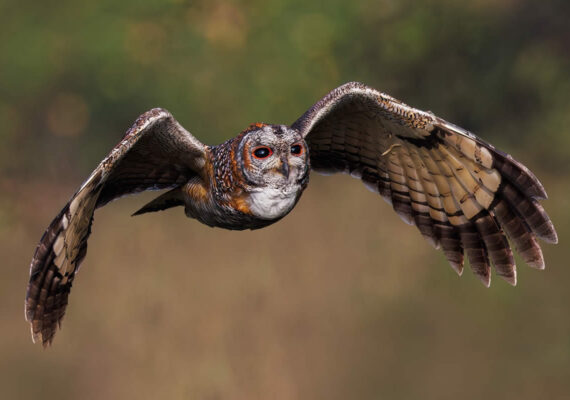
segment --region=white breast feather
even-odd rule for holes
[[[252,213],[259,218],[268,219],[274,219],[283,216],[291,210],[295,204],[295,201],[297,190],[288,190],[273,188],[264,188],[263,190],[250,193],[249,202],[249,206]]]

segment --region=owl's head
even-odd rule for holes
[[[253,124],[245,131],[238,148],[238,153],[243,165],[243,171],[246,181],[253,187],[261,188],[288,189],[292,190],[300,185],[304,186],[309,169],[309,159],[307,145],[303,138],[298,131],[284,125]]]

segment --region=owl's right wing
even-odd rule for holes
[[[203,175],[206,161],[206,147],[186,130],[165,109],[152,109],[139,117],[123,138],[93,172],[49,226],[38,244],[30,266],[30,280],[27,288],[25,305],[26,319],[30,322],[33,341],[42,341],[44,347],[52,342],[57,326],[63,318],[73,280],[85,255],[95,209],[119,197],[143,191],[170,188],[183,184],[193,177]]]
[[[317,171],[327,173],[344,172],[362,180],[370,189],[380,194],[406,222],[417,226],[423,236],[437,248],[441,247],[450,263],[458,273],[462,272],[465,252],[474,271],[488,287],[490,280],[490,262],[494,264],[498,274],[512,284],[516,284],[516,271],[513,255],[505,233],[528,264],[540,269],[545,268],[542,253],[536,238],[556,243],[557,236],[553,225],[538,200],[547,197],[544,188],[528,168],[473,134],[430,113],[413,108],[383,93],[359,83],[351,82],[335,89],[314,105],[292,125],[303,135],[309,147],[311,167]]]

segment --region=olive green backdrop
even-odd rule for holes
[[[0,286],[0,397],[8,399],[467,399],[562,399],[570,396],[570,275],[568,241],[570,229],[570,3],[566,1],[505,0],[353,1],[262,0],[242,1],[125,0],[37,2],[0,0],[0,253],[3,259]],[[73,289],[66,319],[50,350],[32,345],[22,310],[29,263],[42,232],[61,207],[141,112],[156,106],[167,108],[200,140],[213,145],[235,135],[252,122],[291,123],[331,88],[356,79],[461,125],[509,152],[536,172],[551,198],[543,203],[557,227],[561,244],[543,246],[548,269],[538,272],[519,262],[519,285],[515,288],[496,278],[488,290],[467,269],[460,280],[439,253],[430,249],[415,229],[402,223],[387,204],[348,176],[311,176],[311,185],[294,211],[279,223],[258,232],[230,232],[206,227],[184,217],[181,209],[133,218],[129,216],[153,194],[119,200],[97,212],[89,252]]]

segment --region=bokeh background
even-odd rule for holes
[[[210,1],[106,0],[43,2],[1,0],[0,5],[0,249],[3,258],[0,285],[0,397],[7,399],[353,399],[570,399],[570,275],[568,241],[570,233],[570,3],[565,0],[434,0],[326,1],[292,0]],[[486,290],[468,269],[460,280],[439,253],[432,250],[414,229],[402,223],[389,206],[348,176],[312,176],[312,183],[291,216],[258,232],[231,232],[208,228],[184,217],[181,209],[133,218],[129,215],[154,195],[125,198],[97,211],[88,254],[74,287],[63,327],[48,350],[32,344],[22,312],[30,258],[43,231],[65,202],[142,111],[158,106],[168,109],[201,140],[213,145],[233,136],[252,122],[291,123],[330,89],[350,80],[361,81],[476,132],[528,165],[543,182],[551,198],[544,203],[557,228],[561,244],[544,246],[547,271],[536,271],[519,262],[519,285],[515,288],[496,278]]]

